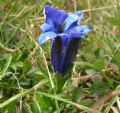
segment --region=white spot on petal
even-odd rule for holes
[[[49,40],[51,38],[48,36],[46,36],[46,40]]]

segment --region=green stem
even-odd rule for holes
[[[2,80],[3,76],[7,70],[10,64],[12,59],[12,55],[9,55],[8,58],[8,60],[5,65],[3,69],[0,73],[1,77],[0,75],[0,80]]]
[[[55,98],[55,106],[56,104],[57,113],[60,113],[58,102]],[[54,87],[53,92],[54,90],[54,94],[56,97],[56,91]]]
[[[5,51],[10,52],[14,52],[15,50],[5,47],[0,41],[0,48],[1,48]]]

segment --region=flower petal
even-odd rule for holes
[[[80,44],[82,40],[83,39],[77,38],[71,38],[67,40],[67,46],[65,48],[65,52],[61,62],[60,69],[60,73],[62,76],[66,74],[67,70],[73,66],[73,63],[77,54],[78,50],[80,46]]]
[[[38,41],[39,45],[41,45],[47,41],[48,40],[56,37],[58,35],[54,32],[51,31],[49,32],[44,33],[39,36],[39,40]]]
[[[48,40],[51,39],[51,57],[54,70],[58,72],[60,75],[64,76],[69,68],[74,65],[73,64],[73,63],[81,42],[82,41],[82,37],[86,35],[90,31],[90,27],[86,25],[79,26],[78,24],[78,20],[83,18],[83,14],[80,12],[78,12],[68,15],[65,11],[61,10],[56,9],[58,8],[53,8],[48,5],[46,5],[45,8],[45,22],[42,26],[41,24],[41,28],[44,33],[39,36],[39,45],[43,44],[44,43]]]
[[[46,19],[45,17],[45,22],[49,24],[54,26],[54,24],[56,21],[58,17],[56,16],[58,16],[57,13],[58,13],[57,8],[53,8],[48,5],[46,5],[45,8],[45,15]]]
[[[66,12],[62,10],[58,10],[57,8],[53,8],[48,5],[46,5],[45,8],[45,13],[46,17],[45,22],[53,26],[57,29],[59,30],[61,28],[64,21],[67,17],[68,16]]]
[[[81,26],[77,26],[73,28],[76,32],[85,33],[83,34],[87,35],[87,33],[91,31],[91,27],[87,25],[79,25]]]
[[[68,37],[71,38],[81,38],[86,35],[85,34],[85,33],[80,32],[76,32],[72,31],[69,35]]]
[[[63,33],[68,35],[66,35],[67,37],[68,38],[81,38],[86,35],[87,35],[88,32],[92,30],[91,29],[90,26],[84,25],[79,25],[81,26],[77,26],[72,29],[70,29],[64,32],[66,33]]]
[[[58,27],[61,28],[63,24],[64,21],[68,16],[66,12],[62,10],[60,10],[58,11],[59,17],[57,23],[58,21]]]
[[[61,59],[62,47],[62,42],[60,37],[56,37],[58,38],[54,38],[51,43],[51,58],[54,70],[58,72],[59,72],[60,68]]]
[[[54,30],[54,26],[46,23],[45,23],[40,26],[40,27],[43,32],[46,32]]]
[[[64,27],[64,31],[65,31],[71,28],[71,27],[75,27],[77,24],[78,20],[82,19],[83,17],[83,13],[79,12],[77,12],[72,14],[71,14],[66,18],[64,22],[65,26]]]

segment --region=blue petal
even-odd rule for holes
[[[70,27],[75,27],[77,24],[78,20],[82,19],[83,17],[83,13],[79,12],[78,12],[71,14],[66,18],[64,22],[65,26],[64,27],[64,31],[67,31],[65,30],[72,28]]]
[[[40,26],[40,27],[43,32],[45,32],[49,31],[54,30],[54,26],[46,23],[45,23]]]
[[[56,37],[58,35],[54,32],[51,31],[49,32],[44,33],[39,36],[39,40],[38,41],[39,45],[41,45],[47,41],[48,40]]]
[[[86,35],[87,35],[88,32],[92,30],[91,29],[90,26],[84,25],[79,25],[81,26],[77,26],[72,29],[65,31],[64,35],[65,34],[68,34],[66,35],[67,37],[68,38],[81,38]]]
[[[73,28],[76,32],[83,33],[86,35],[87,35],[87,33],[91,31],[91,27],[87,25],[79,25],[81,26],[77,26]]]
[[[45,22],[53,26],[57,29],[59,30],[61,28],[64,21],[67,17],[68,16],[66,12],[62,10],[58,10],[57,8],[53,8],[48,5],[46,5],[45,8],[45,13],[46,17]]]
[[[78,50],[80,46],[80,44],[82,40],[83,39],[77,38],[70,38],[67,40],[67,44],[64,51],[65,51],[61,61],[60,70],[60,72],[59,72],[62,76],[66,74],[67,70],[73,66],[73,63],[77,54]]]
[[[45,8],[45,15],[46,17],[45,22],[49,24],[54,26],[54,24],[58,17],[56,16],[58,16],[57,13],[57,11],[58,13],[57,8],[53,8],[48,5],[46,5]]]
[[[81,37],[85,36],[85,34],[81,32],[71,32],[68,37],[71,38],[83,38]]]
[[[59,9],[58,15],[59,13],[59,17],[57,23],[58,21],[58,27],[61,28],[63,24],[64,21],[68,16],[66,12],[62,10],[60,11]]]
[[[62,47],[62,42],[60,37],[56,37],[58,38],[54,38],[51,43],[51,58],[54,70],[58,72],[59,72],[60,68],[61,59]]]
[[[77,32],[76,30],[72,29],[73,30],[69,30],[64,33],[67,34],[67,35],[62,38],[64,38],[65,37],[69,39],[72,38],[81,38],[86,34],[82,32]]]

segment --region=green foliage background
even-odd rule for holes
[[[111,108],[111,112],[120,113],[120,97],[119,99],[120,91],[120,35],[120,1],[118,0],[62,0],[0,0],[0,112],[3,113],[91,113],[89,112],[96,113],[100,112],[103,113],[107,113]],[[79,51],[73,68],[71,77],[67,78],[62,78],[54,73],[50,59],[50,54],[49,41],[41,47],[38,46],[38,37],[42,31],[38,28],[44,21],[43,9],[45,4],[49,4],[60,9],[65,10],[69,13],[69,12],[80,11],[84,12],[85,18],[79,23],[84,24],[88,24],[92,26],[92,30],[87,37],[83,39],[83,42]],[[72,72],[68,72],[68,76],[69,74]]]

